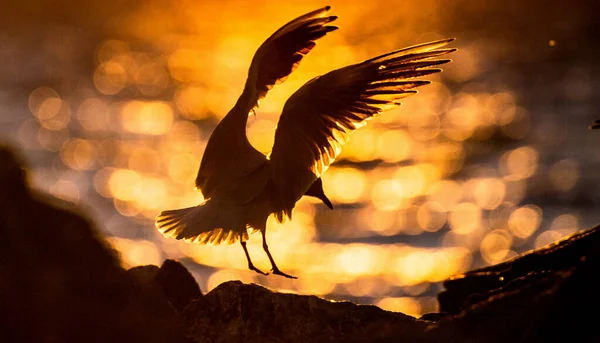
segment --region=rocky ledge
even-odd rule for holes
[[[254,284],[244,284],[238,281],[225,282],[204,296],[189,271],[177,261],[167,260],[160,266],[141,266],[126,270],[121,268],[115,253],[84,216],[45,195],[37,194],[27,188],[23,169],[16,156],[7,148],[0,149],[0,305],[2,316],[0,323],[0,342],[361,342],[539,342],[576,340],[580,342],[600,342],[600,335],[594,326],[594,310],[598,307],[600,235],[598,226],[504,263],[456,276],[444,283],[446,290],[438,295],[441,312],[427,315],[419,319],[371,306],[342,302],[333,302],[313,296],[277,293]]]

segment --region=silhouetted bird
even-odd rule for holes
[[[265,236],[267,217],[273,213],[279,222],[291,217],[296,202],[304,195],[317,197],[332,209],[332,204],[324,193],[320,177],[339,154],[342,146],[354,131],[364,125],[367,120],[383,111],[400,105],[399,100],[417,92],[415,88],[431,82],[415,78],[442,71],[433,67],[446,63],[451,60],[434,58],[457,50],[443,47],[454,39],[440,40],[390,52],[363,62],[336,70],[310,80],[292,95],[285,104],[275,132],[274,144],[269,158],[257,150],[247,141],[246,128],[248,116],[258,107],[258,103],[274,85],[282,82],[299,64],[303,57],[315,47],[316,41],[338,27],[327,25],[338,17],[326,15],[331,7],[327,6],[299,17],[280,28],[260,46],[252,61],[244,89],[236,104],[217,126],[208,141],[195,184],[207,200],[195,207],[164,211],[156,217],[156,227],[166,236],[201,244],[213,244],[241,242],[251,270],[267,275],[253,265],[246,247],[248,230],[261,232],[263,247],[271,263],[273,274],[295,278],[279,270],[268,248]]]

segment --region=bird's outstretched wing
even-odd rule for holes
[[[290,217],[295,203],[338,156],[342,146],[348,139],[350,134],[360,127],[365,125],[365,121],[385,110],[400,105],[399,100],[417,92],[415,88],[431,82],[415,78],[442,71],[434,67],[451,61],[434,58],[457,50],[443,47],[454,39],[447,39],[415,46],[391,52],[360,63],[336,70],[309,81],[290,97],[286,103],[276,129],[274,145],[270,157],[272,165],[275,193],[279,203],[276,218],[281,221],[286,217]]]
[[[316,40],[337,29],[336,26],[326,25],[335,20],[338,16],[326,16],[331,6],[327,6],[320,9],[310,12],[291,21],[279,29],[262,44],[254,55],[246,84],[246,90],[251,89],[256,91],[251,107],[256,107],[258,103],[274,85],[283,82],[287,76],[297,68],[302,58],[312,50],[316,44]]]
[[[304,56],[316,45],[315,41],[338,27],[328,25],[338,17],[326,15],[331,7],[327,6],[294,19],[279,29],[260,46],[253,58],[244,90],[237,103],[219,124],[209,139],[196,180],[196,187],[201,190],[206,199],[213,196],[216,189],[236,178],[240,178],[258,168],[266,162],[266,157],[252,146],[247,139],[245,132],[248,115],[258,104],[259,100],[265,96],[269,89],[289,75],[297,67]],[[264,182],[260,184],[247,184],[245,193],[255,196],[269,179],[264,177]],[[228,178],[222,176],[227,174]]]

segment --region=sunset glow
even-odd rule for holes
[[[508,82],[482,87],[489,47],[461,36],[452,46],[460,49],[442,73],[425,78],[434,82],[415,95],[402,101],[403,105],[376,117],[350,137],[334,164],[323,174],[323,188],[335,207],[332,212],[314,198],[303,197],[297,204],[291,221],[281,224],[269,217],[267,234],[271,251],[281,269],[299,277],[297,281],[249,272],[241,245],[204,246],[163,238],[152,222],[160,210],[194,206],[205,200],[194,188],[196,175],[211,132],[241,94],[253,54],[263,41],[286,21],[322,4],[312,0],[297,6],[236,1],[225,10],[216,2],[186,0],[167,4],[169,16],[149,5],[141,7],[117,27],[124,37],[103,37],[87,60],[90,70],[70,88],[62,83],[40,82],[29,88],[23,100],[28,117],[16,126],[14,137],[27,151],[45,156],[44,167],[31,172],[35,186],[63,200],[84,206],[93,197],[99,227],[105,229],[124,266],[159,264],[168,257],[199,268],[190,268],[205,293],[228,279],[256,282],[278,291],[317,295],[336,300],[362,298],[384,309],[418,315],[435,310],[434,284],[472,268],[503,262],[528,249],[543,246],[582,228],[579,212],[559,211],[536,204],[537,197],[527,197],[532,182],[548,182],[550,190],[566,197],[580,186],[584,173],[582,163],[570,157],[557,156],[545,166],[541,149],[526,138],[535,133],[534,117]],[[250,143],[265,155],[271,151],[280,111],[291,94],[313,77],[397,48],[445,37],[434,0],[404,3],[402,12],[385,10],[390,5],[384,1],[373,1],[379,17],[368,21],[376,13],[359,6],[332,6],[341,30],[324,37],[283,84],[275,86],[248,120],[247,132]],[[248,250],[258,269],[268,271],[270,265],[259,233],[250,236]],[[181,20],[172,13],[187,13]]]

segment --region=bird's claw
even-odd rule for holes
[[[253,265],[248,265],[249,269],[254,271],[260,274],[265,275],[269,275],[269,273],[266,273],[260,270]]]
[[[293,279],[297,279],[297,277],[290,275],[280,271],[279,269],[272,269],[272,274],[274,275],[278,275],[283,276],[287,278]]]

